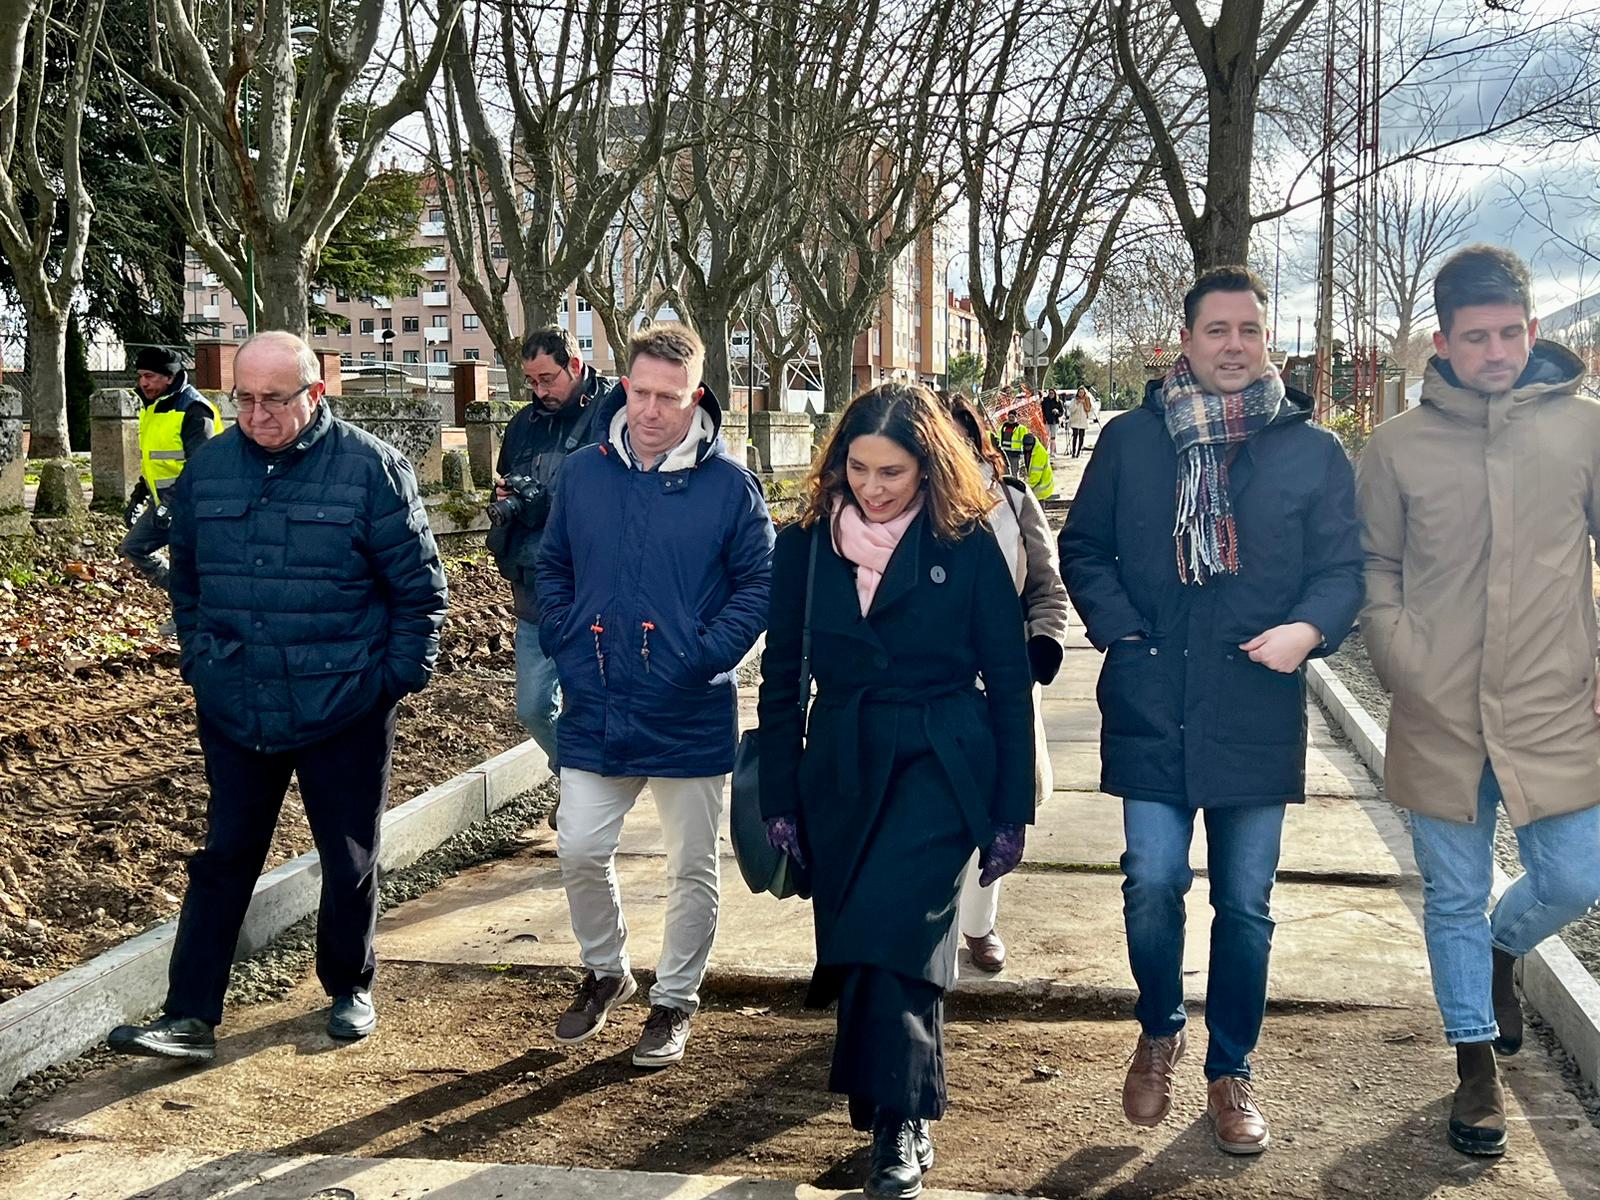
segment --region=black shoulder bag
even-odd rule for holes
[[[745,882],[754,893],[766,891],[781,899],[796,895],[810,897],[809,881],[787,854],[769,844],[761,811],[759,792],[760,758],[759,728],[744,731],[737,746],[731,789],[730,830],[735,858]],[[810,701],[811,604],[817,557],[818,534],[812,529],[804,603],[798,700],[803,730]]]

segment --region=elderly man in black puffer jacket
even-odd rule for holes
[[[334,1037],[359,1038],[371,1032],[379,827],[386,803],[397,699],[424,687],[433,667],[447,602],[446,580],[410,466],[396,449],[334,417],[323,399],[318,359],[298,336],[273,331],[242,344],[235,359],[237,425],[205,444],[172,488],[171,592],[182,651],[181,672],[194,691],[211,795],[205,846],[192,858],[162,1017],[151,1025],[118,1027],[109,1039],[114,1050],[185,1059],[211,1059],[235,945],[291,776],[296,776],[324,873],[317,943],[318,978],[334,1002],[328,1029]]]

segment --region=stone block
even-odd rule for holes
[[[74,517],[82,513],[86,506],[77,462],[70,458],[41,460],[38,465],[40,480],[35,498],[34,511],[36,517]]]
[[[725,410],[722,419],[721,433],[728,455],[741,464],[747,463],[747,453],[749,446],[749,414],[743,410]]]
[[[750,414],[750,439],[762,472],[772,474],[792,473],[808,469],[813,457],[813,423],[808,414],[773,411],[761,411]]]
[[[104,506],[120,505],[131,493],[140,474],[140,450],[138,436],[138,416],[142,403],[136,391],[125,388],[105,388],[93,393],[91,399],[91,466],[94,504]]]
[[[461,492],[469,489],[471,483],[469,465],[466,452],[459,450],[451,450],[444,453],[442,465],[442,481],[446,490],[452,492]]]
[[[327,398],[337,416],[394,446],[411,463],[420,484],[439,484],[442,480],[443,445],[438,401],[428,394],[402,394],[398,395],[366,394],[361,396],[345,395]]]
[[[506,427],[523,404],[502,400],[483,399],[474,401],[466,406],[464,414],[471,477],[474,487],[485,488],[492,486],[495,466]]]
[[[24,506],[25,447],[23,439],[21,394],[17,389],[8,385],[0,385],[0,515],[21,512]]]

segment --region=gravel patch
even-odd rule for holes
[[[384,874],[380,882],[380,912],[419,896],[463,870],[513,852],[525,841],[524,834],[554,807],[558,794],[558,782],[554,779],[513,799],[490,817],[463,830],[404,869]],[[266,949],[233,965],[228,996],[228,1006],[253,1005],[281,999],[314,969],[315,913],[288,929]],[[64,1087],[121,1058],[101,1046],[76,1059],[47,1068],[19,1082],[0,1102],[0,1145],[21,1141],[17,1132],[19,1115]]]

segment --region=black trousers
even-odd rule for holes
[[[166,588],[168,583],[168,565],[155,553],[169,544],[169,524],[157,516],[157,503],[151,502],[146,505],[125,536],[119,547],[119,552],[155,586]]]
[[[169,988],[164,1010],[170,1016],[196,1017],[219,1025],[238,935],[268,851],[291,776],[297,776],[308,821],[321,860],[322,886],[317,932],[316,974],[328,995],[336,997],[371,986],[375,973],[373,940],[378,908],[377,859],[380,821],[386,806],[396,707],[386,699],[361,719],[326,739],[283,753],[258,753],[226,739],[201,713],[198,725],[210,791],[206,842],[188,863],[189,880],[169,971]]]
[[[1071,431],[1072,438],[1070,452],[1071,457],[1078,457],[1083,447],[1087,430],[1084,428],[1073,428]]]
[[[940,1119],[946,1108],[946,1091],[942,1037],[942,989],[923,980],[909,978],[881,968],[859,965],[840,968],[836,1038],[828,1090],[848,1096],[852,1126],[859,1131],[870,1130],[879,1109],[910,1119]]]

